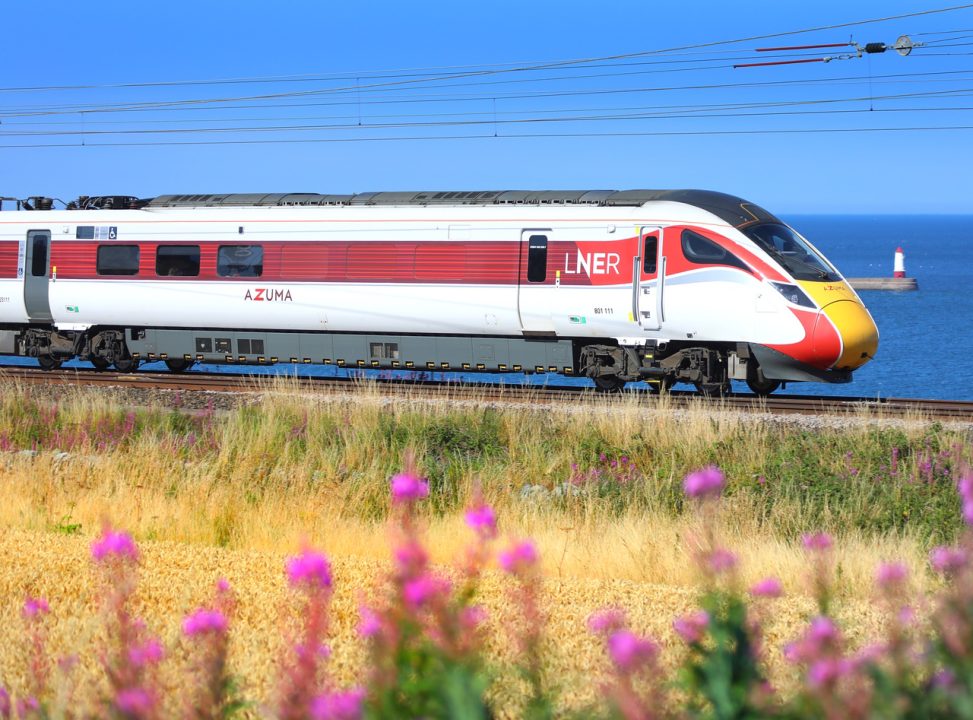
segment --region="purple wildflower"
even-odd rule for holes
[[[50,612],[49,604],[44,598],[32,598],[28,597],[25,601],[22,611],[22,616],[26,619],[34,618]]]
[[[487,619],[487,613],[486,609],[479,605],[471,605],[461,609],[459,619],[462,627],[469,631],[474,631],[480,627]]]
[[[805,549],[811,551],[827,551],[832,547],[833,543],[832,537],[826,533],[822,532],[808,533],[802,536],[802,542]]]
[[[493,509],[488,505],[484,504],[477,507],[470,508],[465,515],[466,524],[478,534],[482,537],[491,538],[496,537],[497,531],[497,524],[496,515]]]
[[[359,611],[360,617],[358,628],[358,633],[361,638],[372,638],[379,634],[382,627],[382,623],[378,614],[373,610],[366,606],[362,606]]]
[[[21,698],[17,700],[16,705],[17,717],[24,720],[40,715],[40,703],[36,697],[30,696],[25,698]]]
[[[128,649],[128,658],[131,664],[136,667],[142,667],[147,665],[156,664],[162,660],[164,652],[161,644],[157,639],[151,638],[141,645],[135,645]]]
[[[196,611],[184,619],[183,626],[183,631],[186,636],[191,637],[206,634],[221,634],[227,631],[228,623],[227,619],[219,610],[201,608]]]
[[[728,572],[736,567],[738,560],[736,555],[728,550],[721,548],[716,548],[708,555],[707,562],[710,571],[717,575]]]
[[[940,546],[933,549],[930,554],[930,560],[931,564],[936,571],[945,574],[953,573],[962,568],[967,561],[967,556],[964,549]]]
[[[759,581],[750,588],[749,593],[755,597],[776,598],[782,596],[782,585],[779,579],[773,577],[769,577]]]
[[[363,715],[363,704],[365,693],[362,688],[353,688],[353,689],[341,692],[334,692],[318,696],[312,699],[309,715],[312,720],[359,720]]]
[[[968,467],[957,481],[957,488],[962,500],[962,512],[963,518],[967,525],[973,525],[973,472]]]
[[[407,504],[428,496],[429,492],[428,482],[423,479],[409,473],[396,474],[391,479],[391,488],[393,503],[398,504]]]
[[[403,588],[403,596],[407,604],[413,609],[419,609],[426,605],[429,601],[437,595],[448,590],[448,582],[429,575],[423,575],[407,582]]]
[[[682,638],[686,642],[692,644],[700,642],[709,624],[709,614],[701,610],[676,619],[673,623],[673,628]]]
[[[508,573],[516,575],[526,571],[535,566],[538,560],[538,555],[535,546],[528,540],[524,540],[514,545],[506,550],[499,553],[498,557],[498,561],[502,569]]]
[[[659,652],[659,646],[650,639],[639,637],[627,630],[620,630],[613,633],[607,640],[608,651],[612,661],[618,670],[623,673],[633,673],[655,659]]]
[[[683,480],[683,490],[688,497],[703,499],[720,496],[725,484],[725,477],[722,471],[713,465],[689,474]]]
[[[592,614],[588,620],[588,628],[593,633],[606,635],[619,631],[624,627],[626,620],[625,613],[622,609],[616,608],[609,608]]]
[[[808,671],[808,682],[810,686],[816,688],[832,684],[847,674],[851,669],[851,663],[846,660],[838,658],[823,658],[812,663]]]
[[[134,718],[140,718],[148,716],[152,711],[154,704],[154,700],[148,691],[143,688],[137,687],[133,688],[127,688],[119,691],[115,698],[115,706],[123,716]]]
[[[876,583],[883,590],[888,591],[901,586],[905,581],[908,575],[908,571],[905,565],[897,562],[880,564],[876,572]]]
[[[7,691],[4,687],[0,686],[0,717],[4,720],[8,720],[11,714],[12,708],[10,697]]]
[[[91,556],[97,563],[112,557],[116,557],[136,561],[138,557],[138,550],[131,536],[123,532],[112,531],[110,528],[106,528],[101,537],[96,540],[91,546]]]
[[[306,586],[313,589],[323,589],[330,588],[332,584],[331,566],[327,558],[322,554],[310,549],[304,549],[300,555],[290,558],[286,565],[288,579],[292,587]]]

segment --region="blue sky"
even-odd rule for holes
[[[939,9],[963,3],[881,2],[604,2],[384,3],[274,2],[65,3],[38,1],[4,6],[0,116],[0,196],[46,195],[68,200],[80,195],[245,192],[362,192],[374,190],[466,189],[703,188],[739,194],[778,213],[970,213],[973,182],[973,129],[899,130],[903,128],[973,128],[973,8],[760,40],[701,47],[710,43]],[[825,43],[893,42],[905,34],[926,45],[904,58],[893,52],[856,59],[744,69],[731,68],[760,47]],[[775,53],[783,59],[807,59],[854,53],[848,47]],[[214,85],[222,79],[259,80]]]

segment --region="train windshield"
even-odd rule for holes
[[[743,232],[774,259],[782,265],[795,280],[825,281],[839,281],[840,277],[831,265],[801,237],[787,226],[779,223],[763,223],[746,229]]]

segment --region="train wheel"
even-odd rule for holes
[[[765,397],[769,395],[781,386],[780,380],[769,379],[765,377],[762,369],[753,363],[749,363],[746,382],[751,391],[758,396]]]
[[[615,375],[609,375],[605,376],[597,376],[592,378],[598,391],[601,392],[619,392],[624,388],[626,381],[621,379]]]
[[[45,371],[51,371],[57,369],[62,366],[62,361],[57,359],[50,355],[41,355],[37,357],[40,368]]]
[[[102,372],[108,369],[110,365],[108,361],[100,357],[93,356],[88,360],[93,366],[96,371]]]
[[[721,397],[730,393],[729,383],[709,382],[694,382],[697,392],[706,397]]]
[[[194,362],[179,358],[170,358],[165,360],[165,364],[170,371],[174,373],[181,373],[186,371],[194,365]]]
[[[127,357],[116,359],[114,363],[114,366],[117,371],[125,373],[129,372],[133,372],[139,367],[139,360],[135,359],[130,356]]]
[[[761,397],[765,397],[768,396],[780,387],[781,383],[777,380],[771,380],[766,378],[762,380],[754,379],[749,379],[746,381],[748,386],[753,393]]]

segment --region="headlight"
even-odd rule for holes
[[[812,308],[816,307],[811,299],[798,287],[794,284],[771,282],[770,284],[789,302],[801,306]]]

